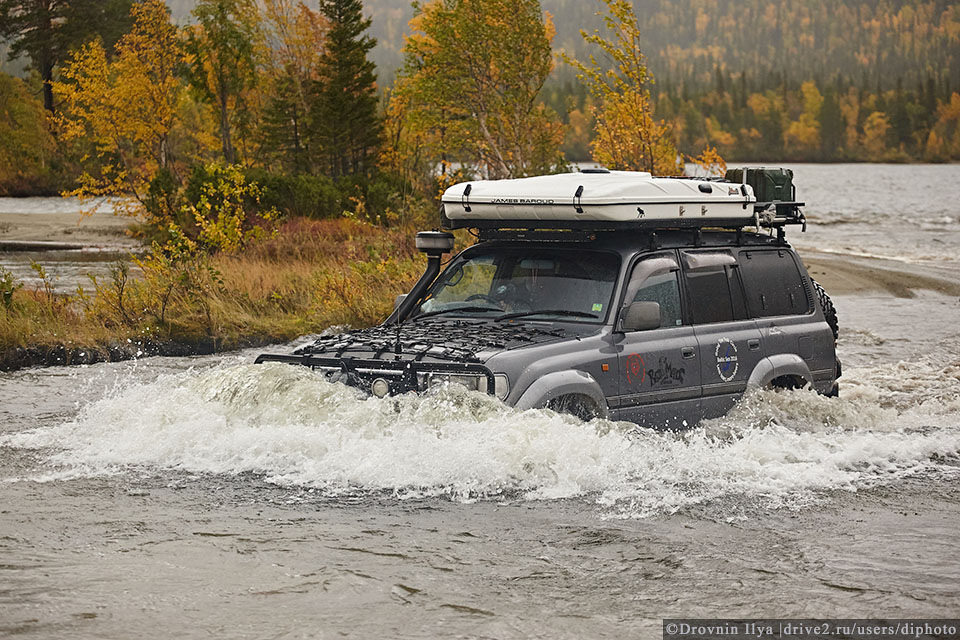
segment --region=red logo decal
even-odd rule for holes
[[[639,377],[639,384],[643,384],[646,374],[643,358],[637,354],[630,354],[626,360],[626,371],[628,383],[632,383],[633,378]]]

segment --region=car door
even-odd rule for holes
[[[619,394],[616,400],[616,414],[619,418],[657,429],[683,429],[694,425],[700,419],[700,368],[697,358],[697,343],[693,328],[684,322],[681,304],[680,271],[674,251],[647,255],[638,260],[632,268],[625,291],[617,329],[621,329],[626,311],[633,302],[656,302],[660,311],[660,326],[644,330],[618,332]]]
[[[762,356],[762,338],[756,323],[747,313],[738,263],[731,251],[717,249],[685,250],[680,253],[688,309],[698,345],[702,392],[701,412],[705,418],[717,417],[727,412],[744,393],[750,376]]]

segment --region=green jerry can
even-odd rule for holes
[[[758,202],[791,202],[795,200],[795,192],[793,182],[793,170],[776,167],[746,167],[735,169],[728,169],[725,175],[726,180],[736,183],[746,183],[752,187]]]

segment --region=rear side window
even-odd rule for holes
[[[705,324],[742,319],[746,318],[746,310],[742,292],[738,266],[732,254],[726,251],[684,251],[681,255],[683,259],[691,319],[694,324]]]
[[[739,261],[746,296],[748,313],[753,317],[764,317],[807,313],[810,309],[809,302],[799,269],[791,253],[784,250],[763,250],[761,251],[741,251]]]
[[[722,267],[703,271],[687,272],[686,277],[689,294],[691,316],[694,324],[703,324],[728,321],[735,319],[729,291],[727,271]]]

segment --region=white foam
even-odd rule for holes
[[[586,423],[545,410],[515,411],[488,397],[453,386],[422,397],[369,398],[346,386],[327,383],[310,370],[279,364],[257,366],[225,364],[202,371],[181,372],[118,390],[84,408],[73,422],[1,437],[0,445],[44,450],[58,471],[33,480],[112,474],[139,467],[228,475],[252,472],[280,485],[309,487],[328,493],[387,491],[402,498],[444,496],[465,501],[506,496],[534,500],[580,497],[598,502],[625,516],[646,516],[731,496],[755,498],[770,506],[808,504],[826,490],[856,490],[916,474],[951,471],[960,451],[957,398],[928,398],[907,410],[879,404],[884,391],[868,382],[852,385],[843,400],[831,400],[806,391],[785,393],[761,392],[750,396],[728,416],[681,435],[634,429],[632,425],[599,420]]]

